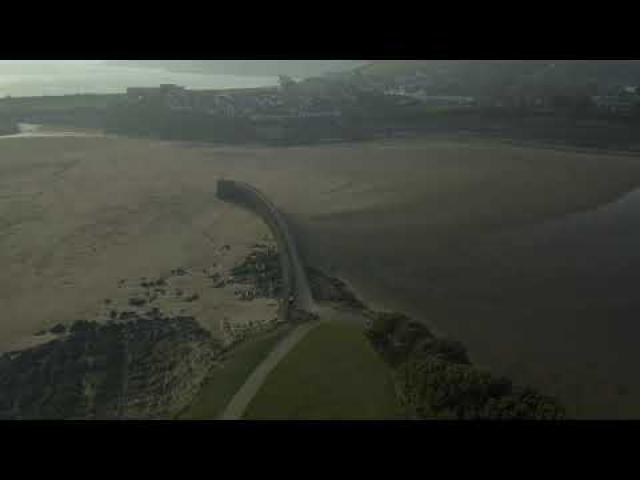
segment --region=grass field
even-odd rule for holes
[[[360,327],[335,323],[326,323],[313,330],[282,362],[271,374],[248,408],[244,418],[252,420],[271,420],[280,419],[303,420],[374,420],[399,418],[399,410],[397,406],[389,369],[372,349]]]
[[[230,400],[253,370],[268,354],[275,345],[290,331],[290,327],[285,325],[275,330],[251,339],[240,345],[232,351],[224,362],[224,366],[214,371],[207,380],[196,399],[189,408],[178,415],[177,419],[184,420],[207,420],[216,419]]]

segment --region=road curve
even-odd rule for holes
[[[313,299],[307,276],[293,237],[284,216],[264,194],[247,183],[219,179],[217,186],[217,195],[220,199],[238,204],[249,209],[260,216],[270,229],[278,245],[279,256],[283,277],[283,290],[280,305],[279,316],[282,321],[290,321],[291,307],[300,310],[315,313],[319,310]],[[271,372],[280,362],[319,322],[312,321],[296,326],[267,356],[248,377],[240,388],[234,395],[219,418],[223,420],[237,420],[242,418],[247,407],[260,389]],[[292,305],[289,301],[290,297],[294,298]]]
[[[286,355],[313,329],[319,325],[319,322],[307,322],[298,326],[280,342],[276,346],[249,376],[241,387],[234,395],[219,418],[221,420],[241,420],[248,406],[264,383],[268,376]]]
[[[298,309],[316,313],[317,307],[312,296],[307,276],[298,252],[295,241],[284,216],[276,207],[263,193],[246,183],[229,180],[217,180],[217,197],[223,200],[235,203],[249,209],[260,216],[270,229],[277,243],[283,275],[283,297],[281,303],[281,313],[284,321],[289,320],[289,297],[294,296],[293,306]]]

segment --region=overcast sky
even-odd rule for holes
[[[0,60],[0,63],[97,63],[101,62],[101,60]]]

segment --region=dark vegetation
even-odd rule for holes
[[[252,291],[247,295],[251,298],[256,297],[279,298],[282,290],[282,272],[278,253],[276,249],[271,247],[261,247],[256,250],[246,257],[243,262],[232,269],[230,283],[252,286]]]
[[[202,329],[192,317],[164,317],[156,310],[155,314],[139,315],[127,322],[110,321],[105,324],[83,320],[73,323],[67,335],[31,349],[0,356],[0,419],[86,419],[161,418],[170,417],[189,404],[197,392],[208,371],[213,360],[221,349],[206,330]]]
[[[376,349],[394,369],[394,375],[397,393],[409,416],[417,419],[436,418],[477,419],[556,419],[564,417],[564,410],[555,399],[541,394],[532,389],[515,386],[508,379],[496,376],[472,364],[463,345],[458,341],[434,336],[425,325],[412,321],[402,314],[370,313],[371,320],[367,334]]]
[[[193,112],[179,112],[167,110],[163,106],[154,104],[130,105],[123,101],[114,104],[105,115],[105,127],[108,132],[138,136],[150,136],[173,140],[208,141],[227,143],[240,143],[253,141],[255,137],[251,123],[245,118],[231,118],[209,115],[205,113]]]

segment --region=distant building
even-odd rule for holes
[[[408,91],[403,88],[397,88],[386,91],[385,94],[412,100],[414,102],[404,102],[407,103],[420,103],[433,106],[474,106],[478,103],[475,98],[470,96],[463,96],[429,95],[426,90],[420,90]]]
[[[418,94],[413,97],[420,100],[424,103],[432,105],[446,105],[469,106],[475,105],[476,101],[474,97],[464,96],[439,96],[420,94]]]
[[[592,97],[592,100],[596,108],[601,111],[609,113],[622,114],[631,114],[637,106],[640,105],[640,97],[634,94],[629,94],[627,95],[619,95],[597,96]]]

